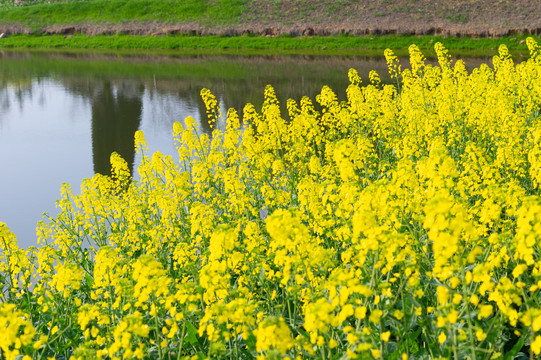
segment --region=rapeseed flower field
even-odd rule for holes
[[[58,215],[38,223],[39,246],[21,250],[13,234],[0,222],[0,359],[512,359],[522,354],[528,358],[541,358],[541,47],[529,37],[530,59],[516,65],[503,45],[491,66],[483,65],[468,73],[462,61],[453,62],[441,43],[435,45],[439,65],[427,65],[419,48],[412,44],[407,70],[388,49],[385,53],[395,85],[383,85],[374,71],[366,80],[350,69],[346,101],[340,102],[328,86],[315,99],[287,100],[287,114],[282,114],[272,86],[266,87],[263,109],[245,106],[242,125],[234,109],[222,115],[216,99],[207,89],[202,91],[210,122],[226,120],[225,131],[214,130],[211,137],[199,131],[191,117],[173,127],[179,158],[149,153],[142,132],[136,133],[135,145],[143,158],[135,181],[125,161],[115,154],[111,155],[112,177],[97,175],[82,182],[80,195],[74,195],[68,184],[62,186]]]

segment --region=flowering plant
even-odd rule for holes
[[[142,157],[136,181],[118,154],[111,155],[112,177],[97,175],[82,182],[80,195],[73,195],[69,185],[63,185],[58,216],[38,224],[39,247],[20,250],[12,233],[0,223],[0,358],[11,359],[156,359],[250,358],[385,359],[431,358],[512,359],[521,352],[532,358],[541,355],[541,196],[541,49],[531,37],[527,42],[531,59],[515,65],[504,45],[493,59],[494,68],[484,65],[468,73],[462,61],[453,63],[443,45],[435,44],[439,65],[427,65],[417,46],[410,46],[410,68],[403,68],[390,50],[385,52],[396,85],[384,85],[373,71],[366,87],[355,70],[350,70],[346,101],[340,103],[331,89],[325,86],[315,100],[321,106],[319,111],[310,99],[287,100],[288,118],[284,118],[272,87],[267,87],[261,112],[247,104],[241,121],[233,108],[224,115],[210,90],[201,91],[211,123],[226,121],[225,131],[214,130],[211,136],[199,132],[193,118],[173,126],[179,159],[156,152],[150,156],[142,132],[136,133],[136,146]]]

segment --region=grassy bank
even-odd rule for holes
[[[381,55],[381,50],[388,48],[399,50],[406,50],[410,44],[416,44],[420,49],[433,51],[433,47],[436,42],[441,42],[456,53],[485,54],[491,54],[495,52],[500,44],[506,44],[511,51],[527,53],[527,47],[522,36],[510,36],[496,39],[482,38],[481,39],[433,36],[407,36],[403,35],[365,36],[297,37],[282,36],[274,38],[255,36],[183,36],[179,35],[157,36],[109,35],[90,36],[77,34],[72,36],[52,35],[16,35],[0,39],[0,48],[95,49],[124,49],[163,50],[182,50],[186,52],[223,52],[246,53],[289,53],[316,52],[331,54],[348,54],[363,53],[374,51],[374,55]]]
[[[79,1],[47,3],[16,7],[10,6],[0,7],[0,25],[18,24],[29,29],[34,32],[39,32],[43,27],[56,25],[89,23],[94,24],[107,24],[122,23],[128,21],[144,23],[149,22],[178,23],[187,21],[205,23],[231,24],[238,20],[239,15],[244,11],[246,0],[214,0],[210,5],[206,1],[194,0],[186,0],[182,1],[166,0],[155,1],[151,0],[95,0],[93,1]]]
[[[224,30],[257,31],[270,27],[280,34],[296,29],[302,31],[311,28],[317,35],[347,32],[352,34],[379,33],[407,33],[413,30],[417,34],[476,34],[484,36],[502,35],[527,31],[538,35],[541,31],[541,20],[535,15],[539,13],[539,3],[535,0],[512,0],[466,2],[462,0],[435,0],[428,2],[413,2],[409,0],[382,1],[376,0],[342,0],[338,1],[318,0],[189,0],[178,1],[170,0],[93,0],[89,1],[27,0],[0,0],[0,30],[5,26],[15,26],[35,33],[49,27],[69,25],[116,25],[130,23],[139,23],[143,32],[149,24],[172,25],[195,25],[202,31],[219,34]]]

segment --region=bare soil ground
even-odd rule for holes
[[[366,34],[403,34],[422,35],[427,34],[463,36],[483,36],[487,37],[520,34],[518,33],[541,34],[541,0],[336,0],[329,6],[329,1],[313,0],[280,1],[254,0],[245,14],[246,26],[259,27],[263,25],[273,29],[278,33],[318,34],[322,35],[344,33],[357,35]]]
[[[541,35],[541,0],[332,0],[254,0],[248,3],[247,9],[236,24],[228,25],[216,25],[207,22],[163,23],[144,23],[126,22],[118,24],[66,24],[49,26],[40,30],[44,34],[63,34],[82,33],[90,35],[121,33],[139,35],[190,34],[205,35],[237,35],[258,34],[272,37],[287,34],[294,36],[302,36],[344,34],[358,35],[375,34],[446,35],[457,36],[490,37],[523,34]],[[30,33],[29,29],[15,24],[7,26],[0,26],[0,33]]]

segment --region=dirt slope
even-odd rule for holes
[[[280,1],[254,0],[244,15],[246,26],[274,28],[278,33],[297,32],[319,33],[384,34],[390,33],[413,34],[431,34],[489,36],[498,36],[519,33],[541,34],[541,0],[357,0],[337,0],[333,2],[317,0]]]

